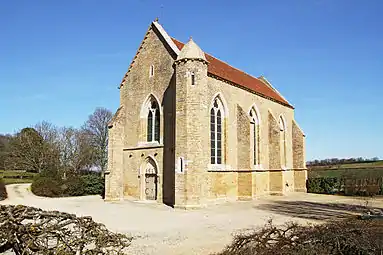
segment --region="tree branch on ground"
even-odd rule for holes
[[[288,223],[282,226],[276,226],[270,221],[261,229],[245,231],[235,236],[233,241],[220,255],[301,255],[349,254],[347,255],[358,254],[383,254],[383,221],[379,220],[374,221],[368,220],[361,220],[354,218],[350,218],[342,221],[333,221],[320,225],[313,225],[303,226],[296,223]]]
[[[76,217],[75,215],[56,211],[45,211],[36,208],[24,206],[0,205],[0,253],[12,250],[16,255],[23,254],[108,254],[125,254],[127,248],[131,244],[132,238],[122,234],[110,232],[103,224],[94,222],[91,217]]]

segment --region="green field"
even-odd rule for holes
[[[32,183],[32,180],[30,179],[20,179],[6,178],[8,179],[3,179],[3,181],[6,185],[9,184],[27,183]]]
[[[308,176],[313,178],[318,177],[357,177],[361,178],[370,177],[376,178],[377,177],[383,177],[383,161],[377,161],[375,162],[361,163],[345,164],[329,166],[322,166],[308,167]]]
[[[357,168],[351,169],[353,168],[349,169],[343,169],[335,170],[331,169],[311,170],[309,169],[308,173],[308,177],[310,178],[321,177],[346,177],[344,176],[353,177],[351,176],[358,177],[383,177],[383,168]]]
[[[344,164],[325,166],[317,166],[307,167],[315,170],[324,169],[339,169],[348,168],[346,169],[353,168],[368,168],[379,167],[383,167],[383,160],[379,160],[381,161],[370,162],[362,163],[356,163]]]
[[[33,181],[32,180],[36,174],[23,171],[8,171],[0,170],[0,179],[2,179],[3,180],[5,184],[25,183],[30,183]]]

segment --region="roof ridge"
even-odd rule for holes
[[[224,63],[232,68],[237,70],[237,71],[241,72],[246,75],[256,79],[259,80],[258,78],[238,68],[233,66],[225,61],[224,61],[209,54],[212,57]]]
[[[295,108],[275,89],[271,86],[267,85],[263,80],[248,73],[238,68],[234,67],[228,63],[208,53],[204,52],[208,62],[210,63],[208,67],[208,72],[214,76],[216,76],[234,85],[237,85],[255,93],[270,100],[278,103],[293,109]],[[180,50],[186,45],[175,38],[171,37],[172,40]]]

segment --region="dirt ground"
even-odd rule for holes
[[[189,210],[174,209],[161,204],[141,203],[128,201],[114,202],[105,202],[98,196],[94,196],[63,198],[45,198],[34,196],[30,191],[30,184],[15,184],[7,186],[9,198],[0,204],[20,204],[37,207],[47,210],[56,210],[73,213],[79,216],[92,216],[95,221],[103,223],[111,230],[129,234],[135,237],[130,248],[132,254],[208,254],[221,251],[232,239],[232,235],[243,229],[262,227],[271,218],[275,224],[282,224],[288,221],[295,221],[303,224],[320,222],[333,219],[340,219],[351,214],[357,214],[365,210],[364,206],[379,208],[383,208],[383,198],[377,198],[371,199],[300,193],[295,193],[285,196],[266,196],[254,201],[228,203],[201,209]]]

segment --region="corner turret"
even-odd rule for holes
[[[175,61],[175,76],[176,84],[175,88],[176,100],[176,132],[176,141],[175,156],[176,160],[175,189],[183,192],[176,192],[175,199],[175,206],[186,208],[196,206],[204,203],[203,199],[207,191],[202,188],[197,190],[191,187],[198,187],[203,180],[204,176],[204,170],[210,161],[210,157],[205,157],[203,148],[208,148],[209,144],[209,132],[205,131],[209,129],[209,119],[210,117],[208,107],[210,103],[208,89],[208,62],[203,51],[191,38],[188,43],[184,45]]]

